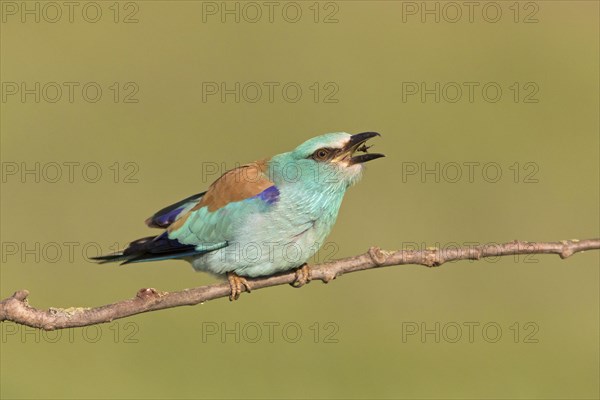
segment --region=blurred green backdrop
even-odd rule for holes
[[[325,132],[377,130],[384,135],[374,145],[388,157],[370,164],[363,181],[349,192],[328,245],[316,257],[321,260],[359,254],[373,244],[390,249],[523,240],[552,240],[599,237],[598,2],[590,1],[483,2],[470,13],[466,3],[368,1],[246,3],[242,2],[159,1],[50,3],[1,1],[1,127],[2,186],[1,201],[1,298],[25,287],[31,291],[30,302],[37,307],[96,306],[131,297],[142,286],[174,291],[215,282],[182,262],[162,262],[126,267],[91,264],[86,258],[150,233],[142,221],[157,209],[206,188],[218,170],[288,150],[308,138]],[[281,286],[244,295],[235,304],[223,299],[207,304],[146,314],[94,328],[45,333],[1,323],[1,398],[599,398],[599,252],[589,252],[564,260],[550,255],[448,264],[438,269],[406,266],[346,275],[326,286],[315,282],[299,290]]]

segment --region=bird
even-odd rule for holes
[[[249,163],[227,171],[212,183],[206,191],[195,194],[159,210],[145,221],[148,227],[162,229],[162,233],[132,241],[123,250],[92,258],[98,263],[119,262],[125,264],[174,259],[181,259],[189,262],[195,270],[227,277],[231,289],[230,300],[237,300],[243,291],[251,292],[251,286],[246,278],[267,276],[295,269],[296,278],[292,285],[298,287],[310,282],[310,269],[307,262],[318,250],[333,228],[346,191],[361,179],[366,162],[385,156],[379,153],[369,153],[366,141],[380,135],[376,132],[364,132],[352,135],[345,132],[335,132],[314,137],[304,142],[291,151]]]

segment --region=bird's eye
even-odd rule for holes
[[[312,158],[317,161],[322,161],[327,160],[331,152],[331,150],[327,148],[322,148],[317,150],[313,153]]]

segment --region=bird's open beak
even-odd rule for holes
[[[334,161],[347,161],[349,166],[350,165],[362,163],[386,156],[384,154],[374,153],[368,153],[367,151],[370,146],[366,146],[365,144],[367,140],[376,136],[382,136],[376,132],[365,132],[357,134],[351,136],[348,142]],[[364,153],[359,155],[353,154],[358,151]]]

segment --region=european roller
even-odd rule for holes
[[[245,277],[266,276],[289,270],[296,269],[296,286],[301,286],[310,280],[310,270],[306,263],[320,248],[334,225],[344,196],[348,188],[360,180],[365,162],[385,156],[368,152],[367,140],[380,135],[373,131],[353,135],[341,132],[326,134],[307,140],[293,150],[227,171],[209,186],[208,190],[191,196],[160,210],[146,220],[147,227],[163,229],[162,233],[133,241],[122,251],[94,258],[100,262],[120,261],[124,264],[171,259],[182,259],[190,262],[194,269],[228,277],[231,288],[230,300],[237,299],[242,291],[252,289]]]

